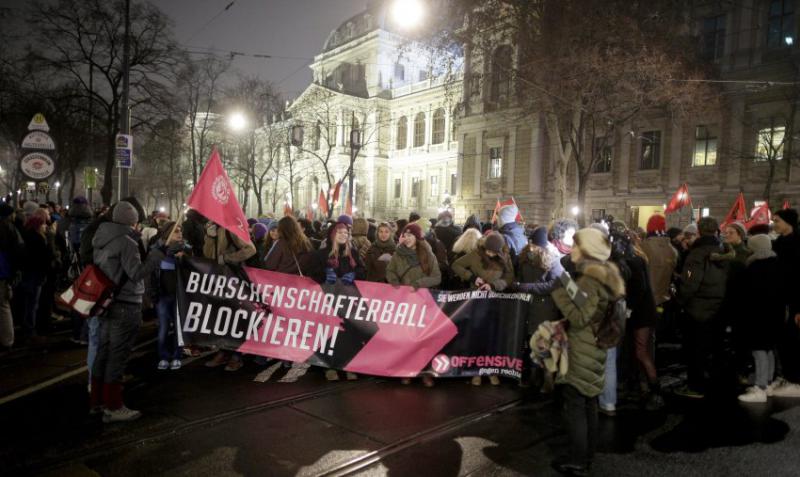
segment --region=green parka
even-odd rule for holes
[[[572,301],[563,287],[556,288],[551,294],[557,306],[569,323],[567,334],[569,347],[568,352],[569,367],[565,376],[559,376],[557,383],[573,385],[584,396],[593,397],[603,393],[606,351],[597,347],[595,333],[591,323],[600,321],[605,315],[609,302],[625,294],[624,282],[617,268],[613,263],[590,260],[583,260],[578,265],[578,270],[581,274],[575,283],[588,297],[585,303],[579,307]]]
[[[428,262],[431,268],[429,273],[426,275],[419,264],[411,264],[403,254],[403,249],[408,250],[404,245],[398,246],[394,254],[386,267],[386,276],[387,282],[393,285],[407,285],[416,288],[430,288],[438,286],[441,282],[441,272],[436,258],[427,242],[420,239],[417,243],[417,247],[423,249],[428,255]]]
[[[509,258],[507,253],[500,255],[504,263],[503,270],[492,267],[486,267],[484,259],[486,253],[483,244],[479,244],[476,249],[453,262],[451,269],[463,281],[469,283],[472,288],[476,288],[474,282],[476,277],[482,278],[484,282],[489,283],[494,291],[502,291],[515,281],[514,268]]]

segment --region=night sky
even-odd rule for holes
[[[236,57],[233,67],[249,75],[257,75],[277,84],[278,89],[287,97],[297,96],[311,82],[311,73],[307,65],[315,54],[321,52],[323,44],[329,33],[343,22],[366,8],[367,0],[236,0],[231,9],[220,13],[232,0],[152,0],[157,6],[175,21],[175,35],[179,43],[188,46],[209,47],[221,50],[299,58],[295,59]],[[218,17],[204,27],[214,16]],[[187,48],[192,51],[200,51],[195,48]]]

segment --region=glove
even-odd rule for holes
[[[346,284],[351,285],[354,283],[355,277],[355,273],[353,272],[349,272],[345,274],[341,277],[341,281]]]
[[[335,283],[338,277],[337,276],[335,272],[332,268],[329,267],[325,269],[326,283],[331,284]]]

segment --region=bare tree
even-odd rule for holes
[[[121,110],[123,70],[122,54],[124,37],[124,1],[79,0],[60,0],[56,2],[36,2],[28,20],[35,44],[32,49],[41,66],[40,74],[49,70],[58,78],[77,82],[101,109],[105,131],[106,146],[104,182],[101,191],[104,202],[110,203],[112,196],[112,178],[115,162],[115,136],[119,129],[121,115],[128,113]],[[153,119],[146,116],[169,95],[169,87],[178,57],[169,19],[150,3],[134,3],[131,7],[130,105],[133,118],[132,124],[134,128]],[[90,88],[89,81],[90,68],[94,71],[95,84]]]
[[[183,110],[187,120],[187,126],[189,130],[192,179],[192,184],[196,185],[199,175],[204,165],[204,161],[210,152],[210,145],[209,137],[212,130],[217,126],[215,121],[217,104],[223,91],[223,81],[230,67],[230,60],[224,60],[211,55],[195,60],[187,60],[185,67],[178,74],[177,91],[180,96]]]

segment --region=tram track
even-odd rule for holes
[[[128,449],[157,443],[172,439],[196,431],[214,427],[238,418],[281,407],[289,407],[302,402],[337,394],[343,392],[380,383],[382,379],[372,378],[352,382],[330,383],[319,390],[302,393],[214,414],[214,415],[185,422],[166,429],[161,429],[143,436],[136,435],[110,442],[104,442],[92,448],[68,451],[49,457],[38,462],[28,463],[24,468],[18,469],[27,474],[37,474],[108,455]]]

